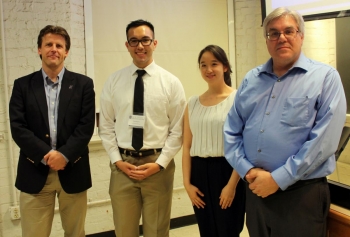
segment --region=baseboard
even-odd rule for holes
[[[190,225],[198,223],[197,222],[197,221],[194,214],[193,215],[189,215],[175,218],[172,218],[170,221],[170,229],[174,229]],[[85,236],[88,237],[116,237],[114,230],[112,230],[110,231],[104,232],[87,235]],[[140,225],[140,234],[142,234],[142,225]]]

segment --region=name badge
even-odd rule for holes
[[[144,128],[145,120],[145,116],[143,115],[131,115],[129,118],[128,125],[132,127],[140,128]]]

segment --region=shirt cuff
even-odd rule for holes
[[[113,152],[109,154],[110,159],[112,164],[114,164],[118,161],[122,160],[122,158],[120,154],[119,150],[117,151],[113,151]]]
[[[246,181],[245,177],[249,170],[250,170],[255,167],[250,163],[250,162],[246,160],[246,162],[241,162],[241,164],[235,169],[236,171],[243,180]]]
[[[156,161],[157,164],[161,165],[165,169],[173,158],[169,158],[164,155],[163,156],[162,152]]]
[[[276,171],[271,172],[271,174],[273,178],[280,188],[281,190],[285,190],[291,185],[295,183],[296,181],[285,169],[283,166],[275,170]]]
[[[60,152],[61,156],[62,155],[68,164],[69,161],[65,155]]]

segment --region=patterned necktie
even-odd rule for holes
[[[138,75],[135,82],[134,93],[134,103],[133,110],[134,114],[139,115],[143,115],[144,111],[144,86],[142,76],[147,72],[144,70],[138,70],[136,71]],[[132,142],[132,147],[137,151],[139,151],[143,146],[143,128],[138,128],[134,127],[133,129]]]

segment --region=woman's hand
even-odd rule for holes
[[[204,196],[204,195],[196,186],[189,184],[191,185],[185,186],[185,187],[189,197],[192,203],[192,205],[197,207],[198,208],[204,208],[205,206],[205,202],[200,198]]]
[[[219,204],[223,210],[231,206],[232,203],[235,196],[235,187],[234,187],[230,185],[226,185],[222,190],[220,197],[219,196],[220,200]]]

